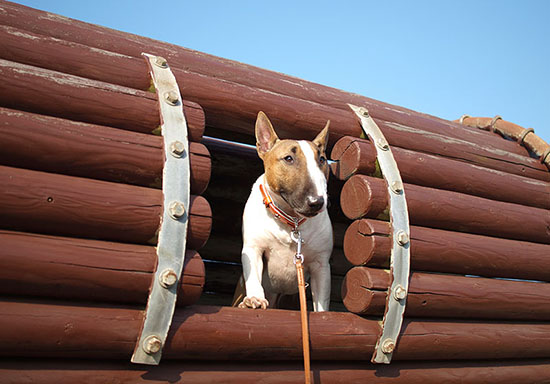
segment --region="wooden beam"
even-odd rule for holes
[[[540,180],[535,180],[518,175],[510,174],[508,169],[503,165],[502,169],[498,170],[481,167],[469,161],[460,161],[396,147],[391,149],[404,182],[422,186],[453,191],[495,200],[542,208],[550,210],[550,183]],[[373,175],[380,173],[376,161],[376,150],[370,141],[347,136],[339,140],[332,149],[331,158],[338,161],[332,168],[334,175],[343,181],[356,174]]]
[[[115,307],[79,306],[60,303],[16,302],[3,300],[0,304],[0,357],[14,357],[99,358],[104,359],[117,358],[128,359],[132,353],[141,323],[142,311],[131,308]],[[300,316],[298,311],[244,309],[224,307],[204,307],[193,306],[177,309],[163,354],[164,359],[289,361],[302,359]],[[435,321],[405,321],[393,360],[460,360],[524,358],[550,358],[550,323],[511,323]],[[312,360],[365,361],[369,359],[380,331],[378,320],[371,320],[349,313],[327,312],[309,313]]]
[[[155,244],[157,231],[159,226],[162,201],[162,191],[155,189],[47,173],[0,166],[0,196],[2,203],[0,214],[1,228],[26,232],[30,232],[145,244],[150,243]],[[188,210],[190,218],[187,243],[188,249],[200,249],[208,239],[211,226],[211,211],[208,202],[202,196],[192,196]]]
[[[106,302],[109,303],[146,304],[156,265],[156,252],[154,247],[83,239],[48,236],[0,230],[0,293],[4,295],[19,296],[32,296],[50,298]],[[196,303],[202,293],[205,277],[204,263],[197,251],[187,250],[185,263],[178,291],[178,305],[190,305]]]
[[[504,238],[536,242],[550,244],[550,215],[548,210],[491,200],[459,193],[418,186],[410,184],[404,184],[404,190],[406,195],[410,221],[412,225],[440,228]],[[388,203],[388,191],[384,180],[363,175],[355,175],[350,178],[343,187],[340,200],[342,210],[349,219],[356,219],[365,216],[369,218],[383,217],[387,215]]]
[[[416,226],[410,226],[410,241],[411,268],[414,270],[453,273],[466,275],[470,274],[488,277],[498,277],[550,281],[550,261],[547,256],[550,252],[550,246],[546,244],[534,243],[461,233]],[[354,222],[350,225],[345,234],[343,246],[345,255],[349,262],[355,265],[363,265],[389,268],[389,263],[392,240],[389,236],[390,230],[389,222],[366,219],[362,219]]]
[[[406,302],[406,316],[415,317],[431,317],[485,319],[505,319],[545,321],[550,320],[550,306],[539,304],[550,301],[550,283],[515,281],[443,274],[412,272]],[[386,299],[391,277],[388,270],[363,267],[356,267],[348,271],[342,285],[342,295],[344,304],[349,311],[360,314],[373,315],[384,315]]]
[[[43,171],[156,188],[161,187],[163,161],[163,139],[157,136],[67,120],[8,109],[0,107],[0,133],[4,139],[0,142],[0,164],[15,167]],[[210,153],[202,143],[190,142],[191,192],[200,195],[206,188],[210,179],[211,168]]]

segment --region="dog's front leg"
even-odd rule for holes
[[[246,296],[239,305],[239,308],[258,308],[267,309],[269,304],[265,297],[265,294],[261,282],[263,270],[263,262],[262,258],[264,250],[253,247],[247,247],[246,244],[243,248],[241,257],[242,261],[246,292]]]
[[[330,255],[327,257],[320,257],[323,261],[312,265],[310,269],[311,281],[311,288],[313,303],[313,307],[315,312],[325,311],[329,310],[331,290],[331,278],[329,260]]]

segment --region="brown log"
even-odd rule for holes
[[[395,147],[392,151],[400,172],[403,181],[412,184],[458,192],[490,199],[537,207],[546,209],[550,209],[550,183],[478,166],[467,162],[448,159],[443,157],[426,154]],[[376,150],[370,141],[347,136],[339,140],[332,149],[331,158],[338,161],[332,168],[334,175],[343,181],[355,174],[361,174],[370,175],[381,174],[376,162]]]
[[[61,73],[4,60],[0,60],[0,74],[2,78],[0,97],[0,105],[4,107],[94,124],[110,126],[123,129],[145,133],[151,133],[159,128],[160,122],[156,94]],[[184,111],[187,118],[190,141],[200,141],[204,128],[204,114],[200,106],[196,103],[184,101]]]
[[[208,115],[208,125],[245,133],[251,135],[257,111],[263,109],[273,118],[282,137],[312,138],[329,118],[332,122],[333,139],[348,134],[359,136],[360,130],[346,103],[351,101],[361,105],[368,105],[389,140],[390,144],[435,153],[442,151],[448,157],[465,157],[482,165],[549,181],[550,176],[543,165],[526,156],[527,152],[515,143],[510,143],[492,134],[477,130],[465,129],[457,124],[340,91],[255,68],[224,60],[170,45],[67,19],[61,22],[38,16],[31,11],[11,6],[0,19],[4,24],[67,40],[60,43],[53,39],[46,43],[47,37],[24,36],[30,33],[16,33],[18,38],[27,40],[26,44],[56,44],[54,52],[73,50],[82,51],[81,57],[88,57],[87,65],[81,65],[82,59],[77,59],[69,69],[66,63],[58,67],[56,57],[43,59],[36,52],[45,49],[40,47],[34,49],[13,47],[4,55],[11,59],[34,64],[41,63],[59,71],[70,70],[78,75],[93,78],[105,75],[101,80],[118,84],[125,79],[133,79],[126,73],[117,75],[112,72],[125,68],[122,64],[103,72],[105,57],[114,56],[120,61],[129,60],[128,57],[139,57],[142,51],[147,51],[168,57],[184,95],[201,103]],[[124,83],[124,85],[142,88],[145,81],[140,80],[133,84]],[[13,39],[13,32],[6,28],[6,41]],[[296,120],[294,111],[300,111],[301,119]],[[81,56],[69,51],[65,57]],[[240,108],[227,108],[228,102]],[[92,68],[88,66],[97,61],[99,66]],[[142,64],[135,63],[126,67],[138,67]],[[258,71],[264,74],[257,78]],[[95,52],[98,48],[105,51]],[[95,55],[94,61],[89,57]]]
[[[544,321],[550,319],[550,306],[540,304],[550,302],[550,283],[515,281],[432,273],[412,272],[410,276],[405,315],[412,317],[434,317],[457,318],[530,320]],[[347,272],[342,287],[342,295],[344,304],[349,311],[360,314],[384,315],[385,306],[380,303],[385,303],[391,278],[389,270],[363,267],[356,267]]]
[[[473,129],[466,129],[455,123],[384,103],[371,99],[248,65],[227,60],[158,41],[65,18],[53,17],[43,12],[15,5],[7,5],[0,21],[6,25],[44,35],[39,38],[10,28],[6,28],[3,37],[10,57],[15,56],[18,60],[56,64],[55,58],[42,59],[37,55],[36,51],[43,55],[51,55],[50,51],[58,52],[67,47],[75,49],[75,45],[91,47],[132,57],[140,57],[145,48],[149,52],[165,56],[174,68],[183,68],[204,77],[222,77],[225,82],[236,83],[289,97],[307,101],[349,112],[347,103],[351,102],[368,107],[376,118],[408,125],[413,124],[429,132],[437,133],[443,131],[455,138],[466,138],[470,141],[495,143],[496,147],[520,154],[525,153],[513,143],[501,141],[493,135]],[[52,46],[55,41],[47,41],[47,35],[64,41],[62,45]],[[112,82],[128,80],[128,74],[117,77],[114,76]],[[80,69],[82,59],[77,58],[75,68]],[[112,70],[95,70],[99,73],[111,73]],[[92,55],[88,53],[83,55],[90,61]],[[103,60],[112,55],[102,54]],[[43,47],[34,48],[32,43]],[[123,64],[116,67],[124,68]]]
[[[0,133],[3,138],[0,144],[0,164],[9,166],[124,183],[152,187],[161,187],[162,171],[164,163],[163,156],[163,141],[161,137],[83,123],[78,123],[68,120],[22,112],[0,107]],[[211,167],[210,154],[203,144],[190,141],[190,161],[191,193],[200,195],[206,188],[210,179]]]
[[[4,295],[27,296],[36,296],[49,298],[142,304],[146,303],[156,264],[156,252],[154,247],[92,240],[47,236],[8,231],[0,231],[0,291]],[[204,262],[196,251],[188,250],[186,254],[186,261],[178,289],[178,305],[190,305],[196,303],[202,292],[205,276]]]
[[[410,247],[411,269],[416,270],[476,275],[488,277],[498,277],[550,281],[550,261],[547,256],[550,252],[550,246],[545,244],[524,242],[434,229],[415,226],[410,226]],[[389,236],[390,230],[389,223],[375,220],[363,219],[352,223],[346,232],[344,240],[344,253],[349,262],[355,265],[363,265],[383,267],[389,267],[389,262],[392,242]]]
[[[418,186],[410,184],[405,184],[404,188],[409,214],[410,223],[414,225],[439,228],[512,239],[544,243],[550,243],[550,211],[533,207],[528,207],[510,203],[500,202],[454,192]],[[342,210],[348,218],[355,219],[363,217],[374,218],[387,216],[389,198],[385,180],[362,175],[355,175],[349,179],[343,187],[340,201]]]
[[[159,226],[162,201],[162,191],[154,189],[26,170],[0,166],[0,196],[2,203],[0,210],[0,228],[29,232],[136,243],[156,243],[156,234]],[[202,196],[192,196],[189,209],[189,222],[187,243],[188,249],[200,249],[208,238],[211,226],[211,211],[208,202]]]
[[[137,366],[124,361],[101,361],[46,359],[9,359],[0,362],[0,380],[4,383],[19,383],[23,381],[38,384],[53,384],[96,383],[101,382],[161,384],[167,383],[182,384],[186,383],[205,384],[222,382],[228,384],[253,383],[288,384],[305,382],[301,362],[277,362],[279,363],[190,361],[184,362],[164,361],[158,366]],[[312,367],[312,375],[316,383],[353,383],[366,382],[376,384],[391,384],[395,383],[410,384],[498,384],[507,383],[538,384],[547,382],[545,378],[550,376],[550,362],[542,360],[511,360],[498,362],[484,361],[438,362],[393,362],[389,365],[369,365],[364,362],[313,362]]]
[[[132,354],[141,324],[142,311],[130,308],[112,308],[68,305],[59,302],[49,303],[1,301],[0,306],[0,356],[19,357],[121,358],[128,359]],[[260,311],[226,307],[192,307],[177,308],[163,355],[164,359],[226,360],[292,360],[303,359],[299,311],[272,310]],[[550,323],[513,323],[428,321],[409,321],[404,322],[393,360],[441,360],[472,359],[541,358],[550,358]],[[311,356],[313,360],[369,360],[380,331],[379,322],[348,313],[329,312],[319,313],[309,313]]]

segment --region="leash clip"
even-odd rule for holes
[[[302,238],[301,231],[297,229],[297,225],[296,227],[291,233],[291,239],[295,242],[297,246],[296,253],[294,257],[294,261],[295,265],[299,260],[302,264],[304,260],[304,256],[301,251],[302,251],[302,243],[303,245],[304,241]]]

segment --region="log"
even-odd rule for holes
[[[0,250],[0,293],[4,295],[23,296],[35,296],[49,298],[94,301],[113,303],[146,304],[157,260],[155,247],[91,240],[47,236],[1,230],[0,235],[2,246]],[[186,260],[178,288],[178,305],[190,305],[196,303],[201,295],[205,277],[204,263],[197,251],[187,250]]]
[[[0,228],[29,232],[144,244],[151,243],[156,244],[156,236],[160,220],[162,200],[162,191],[154,189],[107,182],[0,166],[0,197],[3,203],[0,209]],[[200,249],[208,239],[211,226],[211,211],[208,202],[203,197],[192,195],[189,210],[190,216],[187,243],[188,249]]]
[[[405,315],[411,317],[436,317],[455,318],[528,320],[545,321],[550,320],[550,306],[539,304],[550,302],[550,283],[504,280],[443,274],[425,273],[413,271],[410,276]],[[388,288],[392,284],[389,270],[364,267],[356,267],[348,271],[342,285],[342,296],[344,304],[350,312],[368,315],[384,315]]]
[[[2,78],[0,97],[0,105],[4,107],[68,119],[93,124],[104,125],[127,130],[145,133],[151,133],[157,130],[160,124],[157,99],[155,94],[44,69],[21,64],[5,60],[0,60],[0,74]],[[198,104],[191,102],[184,101],[183,105],[188,124],[189,136],[191,141],[200,141],[204,130],[204,113]]]
[[[439,228],[484,235],[550,244],[550,211],[543,209],[496,201],[454,192],[418,186],[410,184],[405,184],[404,189],[407,201],[410,223],[414,225]],[[365,216],[369,218],[387,217],[388,203],[389,198],[386,186],[385,180],[362,175],[355,175],[350,178],[343,187],[340,200],[342,210],[349,219],[356,219]]]
[[[252,135],[255,118],[258,110],[264,110],[272,117],[282,137],[313,138],[329,118],[332,122],[333,139],[346,135],[360,136],[360,129],[346,103],[351,102],[368,106],[386,135],[390,144],[433,153],[443,152],[448,157],[462,156],[480,164],[514,173],[550,181],[550,176],[543,165],[526,156],[527,152],[516,143],[511,143],[487,132],[465,128],[457,124],[382,103],[362,97],[266,71],[213,57],[178,47],[67,19],[61,20],[40,16],[40,12],[31,15],[34,11],[12,5],[0,18],[0,22],[13,27],[25,29],[27,33],[17,33],[18,38],[25,38],[29,30],[65,40],[56,47],[56,51],[64,50],[83,49],[82,57],[88,57],[95,52],[95,60],[103,63],[94,69],[82,67],[80,58],[71,66],[78,69],[77,75],[93,78],[106,74],[102,81],[117,83],[117,79],[129,79],[128,74],[112,75],[113,70],[103,72],[105,57],[114,56],[123,61],[130,57],[138,58],[143,50],[166,56],[178,80],[182,92],[186,97],[201,103],[208,115],[208,125]],[[14,48],[5,56],[33,64],[42,60],[43,65],[55,65],[57,60],[32,57],[34,51],[27,49],[22,53]],[[140,80],[134,84],[124,84],[139,88],[144,87],[144,81]],[[36,39],[32,36],[25,39],[36,44],[47,38]],[[255,82],[250,80],[259,71],[265,73]],[[61,71],[68,70],[65,64],[54,69]],[[138,67],[142,64],[135,63],[126,67]],[[296,120],[296,111],[300,111],[301,118]],[[75,56],[75,52],[66,54],[68,58]],[[238,108],[228,108],[227,105],[238,105]],[[116,66],[121,72],[125,66]]]
[[[470,163],[412,151],[396,147],[392,151],[400,172],[403,181],[412,184],[453,191],[495,200],[542,208],[550,210],[550,183],[478,166]],[[376,160],[376,150],[370,141],[347,136],[339,140],[332,149],[331,158],[339,162],[332,167],[334,175],[341,180],[346,180],[354,174],[363,174],[373,176],[380,173]]]
[[[11,357],[99,358],[104,359],[118,358],[127,359],[131,356],[141,325],[143,312],[132,308],[118,307],[77,306],[56,302],[16,302],[4,300],[0,304],[0,356]],[[255,360],[286,361],[302,359],[300,320],[298,311],[273,310],[260,311],[226,307],[191,307],[177,308],[163,355],[163,359],[225,360]],[[403,325],[401,336],[392,360],[442,360],[471,359],[542,358],[550,358],[550,323],[539,323],[418,321],[406,320]],[[348,313],[329,312],[319,313],[309,313],[311,356],[313,360],[365,361],[369,359],[380,331],[379,322]]]
[[[414,270],[476,275],[488,277],[498,277],[550,281],[550,261],[547,256],[550,252],[550,246],[545,244],[524,242],[434,229],[415,226],[410,226],[410,246],[411,268]],[[352,223],[346,232],[343,245],[345,256],[352,265],[365,265],[389,268],[389,263],[391,248],[390,227],[388,222],[366,219],[362,219]]]
[[[161,137],[83,123],[78,123],[68,120],[22,112],[0,107],[0,133],[3,138],[0,144],[0,164],[16,167],[62,174],[157,188],[161,187],[162,172],[164,163],[163,156],[163,141]],[[190,142],[191,191],[194,195],[203,193],[210,179],[211,167],[210,154],[203,144]]]
[[[524,155],[526,152],[513,143],[500,140],[495,136],[483,131],[463,127],[455,123],[364,97],[248,65],[239,63],[150,39],[94,25],[89,24],[16,5],[6,4],[0,22],[6,26],[14,27],[5,30],[3,38],[6,42],[9,55],[14,55],[23,62],[35,60],[55,64],[55,58],[43,59],[37,57],[36,51],[43,55],[48,55],[51,50],[60,51],[65,47],[75,48],[73,43],[119,54],[114,56],[141,57],[141,52],[147,51],[166,57],[173,68],[185,69],[202,77],[220,77],[227,83],[234,83],[263,90],[289,98],[294,98],[349,112],[348,102],[367,106],[374,117],[389,121],[394,121],[400,124],[416,126],[433,133],[445,131],[452,137],[460,139],[465,137],[472,142],[489,142],[498,148]],[[49,36],[65,41],[59,46],[52,47],[45,36]],[[112,83],[128,79],[128,75],[113,77]],[[32,48],[32,43],[51,49]],[[28,33],[14,32],[12,28],[23,29]],[[101,54],[103,61],[111,55]],[[36,39],[36,34],[46,35],[40,39]],[[76,59],[79,64],[82,60]]]
[[[300,384],[305,382],[301,362],[279,362],[275,363],[251,362],[232,362],[188,361],[184,362],[164,361],[158,366],[137,366],[124,361],[103,361],[46,359],[9,359],[0,362],[0,381],[7,383],[18,383],[23,381],[36,384],[47,383],[61,384],[110,382],[129,383],[163,384],[167,382],[181,384],[187,383],[206,384],[221,382],[228,384],[255,383],[285,384],[290,383]],[[500,384],[504,382],[528,384],[540,384],[545,378],[550,376],[550,362],[542,360],[512,360],[499,362],[485,361],[437,362],[394,362],[390,365],[368,365],[363,362],[314,362],[311,367],[315,383],[354,383],[365,382],[377,384],[442,384]]]

